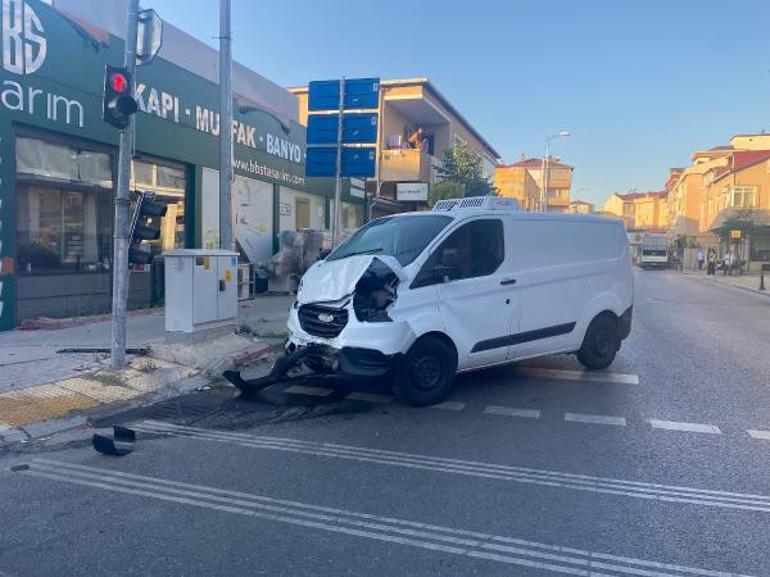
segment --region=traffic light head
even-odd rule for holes
[[[103,118],[106,122],[119,129],[123,129],[128,126],[131,115],[135,114],[138,108],[137,103],[132,94],[132,80],[126,69],[106,65],[103,107]]]
[[[165,203],[156,200],[146,193],[140,193],[132,230],[129,251],[129,263],[147,265],[152,263],[153,253],[141,249],[142,241],[159,240],[160,234],[161,218],[166,215],[167,207]]]

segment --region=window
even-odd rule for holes
[[[160,240],[146,242],[147,247],[153,254],[158,255],[167,250],[185,247],[184,225],[185,219],[185,196],[187,185],[187,172],[185,166],[157,162],[152,159],[144,158],[132,161],[132,176],[130,185],[132,189],[151,192],[155,194],[155,199],[166,203],[167,207],[166,216],[162,218],[160,227],[161,233]]]
[[[92,272],[109,270],[112,256],[112,163],[109,153],[81,148],[75,144],[54,142],[20,135],[15,141],[16,164],[18,177],[16,192],[16,219],[17,261],[19,274],[46,274],[71,271]]]
[[[29,274],[71,271],[88,271],[109,270],[111,258],[112,196],[110,191],[88,192],[65,190],[51,186],[24,184],[17,188],[17,258],[20,274]]]
[[[472,221],[463,225],[453,232],[431,255],[414,281],[413,287],[424,286],[437,283],[447,276],[452,280],[458,280],[486,276],[495,272],[503,262],[504,256],[503,223],[498,219],[482,219]]]
[[[296,230],[310,229],[310,204],[309,200],[300,198],[295,198],[295,216],[296,220],[295,222]]]
[[[755,208],[755,187],[734,187],[734,186],[727,189],[728,199],[727,197],[728,206],[734,208]]]
[[[359,230],[329,256],[327,260],[337,260],[356,254],[381,254],[394,256],[402,266],[406,266],[414,260],[452,219],[446,215],[432,214],[423,215],[408,215],[392,217],[386,217],[374,220]]]

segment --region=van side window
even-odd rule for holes
[[[447,277],[451,280],[456,280],[486,276],[495,272],[504,261],[504,245],[503,222],[498,219],[480,219],[464,224],[452,233],[429,257],[412,284],[412,288],[440,283]]]

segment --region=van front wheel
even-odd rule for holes
[[[398,362],[395,374],[394,394],[403,402],[415,406],[423,406],[438,403],[447,397],[453,388],[457,364],[456,356],[451,347],[439,339],[431,337],[424,337],[415,342],[407,354]]]
[[[577,358],[586,369],[595,370],[606,368],[612,363],[620,346],[620,342],[617,321],[608,315],[602,315],[595,318],[590,324],[587,330],[581,347],[577,354]]]

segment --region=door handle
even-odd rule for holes
[[[505,280],[501,280],[500,283],[502,285],[511,285],[516,284],[517,280],[515,279],[503,279]]]

